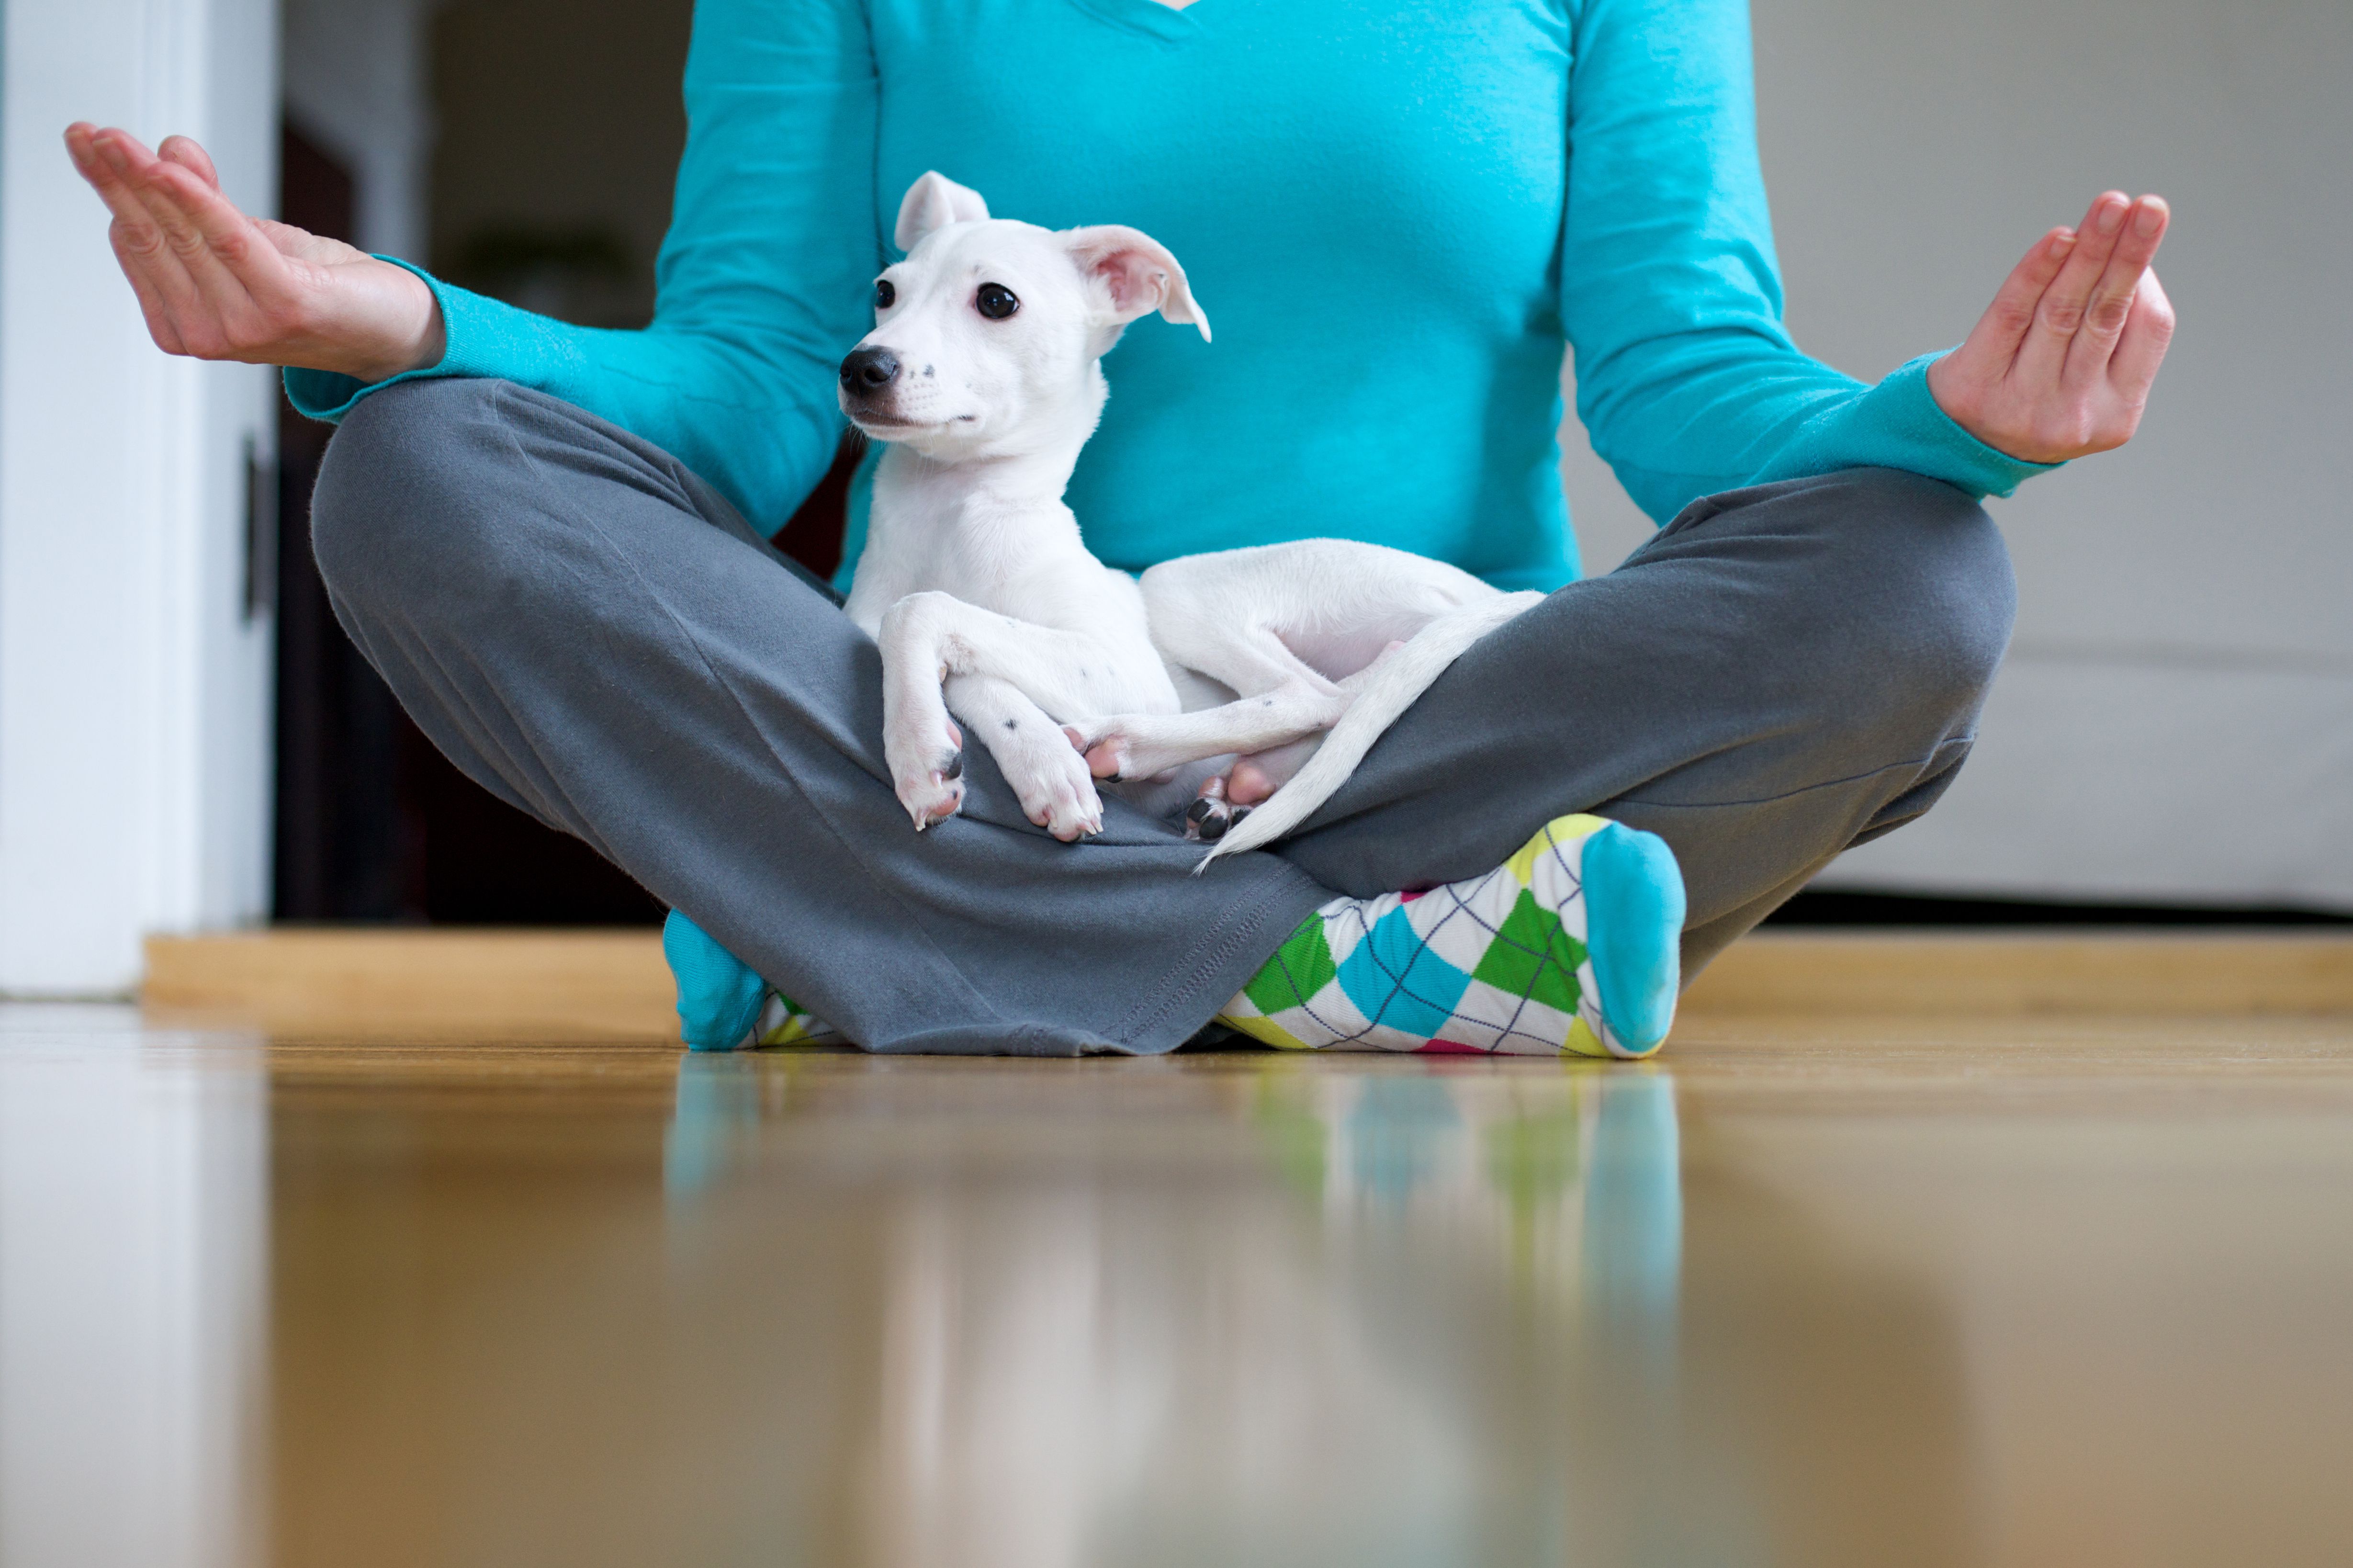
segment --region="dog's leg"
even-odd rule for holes
[[[1082,763],[1045,715],[1096,712],[1108,704],[1158,701],[1174,707],[1175,694],[1156,654],[1140,636],[1129,651],[1106,639],[1016,620],[936,592],[923,592],[898,600],[882,618],[880,639],[885,671],[885,749],[895,788],[920,829],[952,814],[961,803],[962,738],[951,718],[942,683],[959,677],[977,677],[1000,683],[1029,705],[1021,710],[987,686],[973,686],[970,703],[989,715],[982,736],[1028,810],[1071,794],[1073,773],[1080,785],[1076,800],[1048,819],[1059,837],[1075,837],[1082,821],[1099,832],[1101,805]]]
[[[1015,685],[992,675],[951,675],[944,684],[946,705],[973,737],[989,749],[1030,821],[1066,843],[1102,831],[1102,805],[1083,759],[1069,744],[1060,726]]]
[[[963,800],[964,736],[950,715],[941,691],[945,673],[934,629],[918,617],[901,614],[896,604],[883,617],[877,635],[883,664],[884,751],[895,791],[918,832],[956,813]]]
[[[1154,639],[1166,656],[1238,693],[1236,700],[1213,708],[1178,715],[1123,715],[1073,726],[1072,743],[1086,752],[1093,776],[1103,779],[1148,777],[1191,761],[1231,752],[1246,754],[1280,747],[1329,727],[1345,710],[1349,698],[1346,684],[1331,681],[1298,659],[1271,629],[1261,626],[1216,630],[1207,636],[1194,616],[1169,606],[1165,634],[1161,609],[1154,609]]]
[[[1217,756],[1261,752],[1325,730],[1345,711],[1348,697],[1336,690],[1330,694],[1297,687],[1288,687],[1192,714],[1126,715],[1068,726],[1071,745],[1084,751],[1092,776],[1108,780],[1151,777],[1188,762]]]
[[[1475,641],[1543,599],[1543,595],[1531,591],[1508,595],[1439,618],[1404,645],[1391,649],[1361,673],[1361,687],[1346,713],[1314,754],[1264,805],[1220,839],[1208,859],[1264,845],[1298,826],[1344,783],[1377,739]]]

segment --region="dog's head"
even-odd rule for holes
[[[1170,323],[1194,324],[1208,340],[1210,324],[1191,294],[1183,269],[1166,249],[1134,228],[1105,225],[1059,231],[989,217],[983,197],[934,172],[924,175],[906,192],[894,236],[906,259],[884,270],[875,284],[876,326],[840,364],[841,409],[871,438],[904,444],[942,461],[1037,450],[1091,430],[1103,395],[1097,362],[1129,322],[1156,310]]]

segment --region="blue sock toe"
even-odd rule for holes
[[[757,1020],[765,987],[758,975],[680,912],[671,910],[663,929],[663,950],[677,988],[677,1003],[683,1042],[692,1050],[726,1052],[744,1043]]]
[[[1679,986],[1680,936],[1685,915],[1685,894],[1680,872],[1670,848],[1658,836],[1614,823],[1595,832],[1583,845],[1582,874],[1590,959],[1599,991],[1604,1020],[1619,1045],[1635,1054],[1647,1054],[1665,1039],[1672,1022]]]

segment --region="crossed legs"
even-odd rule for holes
[[[344,625],[435,743],[492,792],[592,844],[767,978],[870,1049],[1056,1054],[1168,1050],[1212,1016],[1310,912],[1333,897],[1449,883],[1499,864],[1543,822],[1584,810],[1661,834],[1688,882],[1687,975],[1844,849],[1927,810],[1967,753],[1978,705],[2006,640],[2012,599],[2006,556],[1989,520],[1956,491],[1909,476],[1870,470],[1737,492],[1697,503],[1615,574],[1565,588],[1472,649],[1376,746],[1349,782],[1278,852],[1239,854],[1194,877],[1199,853],[1174,825],[1109,800],[1100,836],[1068,846],[1039,828],[985,747],[966,749],[962,813],[916,837],[882,756],[883,682],[876,646],[765,548],[723,499],[661,451],[561,401],[496,381],[432,380],[396,385],[363,401],[332,444],[313,516],[321,568]]]

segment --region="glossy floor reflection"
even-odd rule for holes
[[[1695,1023],[1652,1065],[1200,1054],[1149,1062],[1008,1062],[471,1044],[347,1046],[148,1031],[123,1011],[0,1008],[0,1563],[17,1564],[811,1564],[829,1568],[1583,1564],[2337,1564],[2353,1558],[2353,1022]]]

